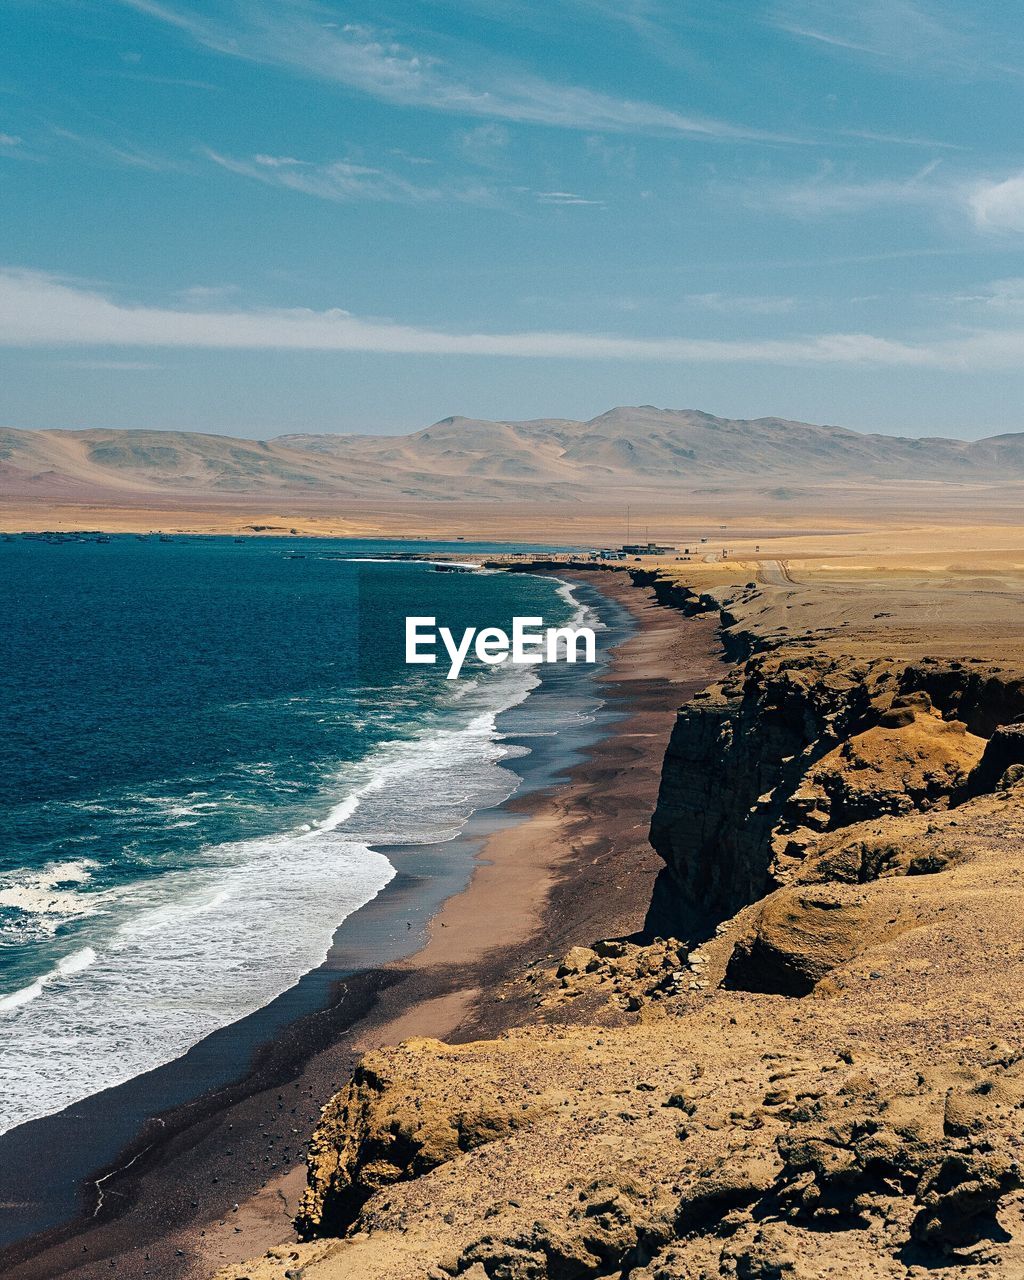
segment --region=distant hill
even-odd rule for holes
[[[803,494],[807,488],[925,482],[961,485],[991,485],[1024,481],[1024,434],[1009,434],[976,441],[886,436],[772,418],[730,420],[691,410],[667,410],[645,406],[615,408],[587,422],[558,419],[492,423],[453,416],[408,436],[336,435],[286,435],[265,442],[196,433],[125,430],[43,431],[0,429],[0,497],[57,501],[142,501],[153,498],[224,499],[249,495],[272,499],[372,500],[376,499],[573,502],[613,496],[716,489],[751,490],[781,503]]]

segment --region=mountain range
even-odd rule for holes
[[[714,488],[759,492],[782,500],[810,487],[934,484],[1003,485],[1024,481],[1024,433],[1006,434],[976,441],[872,434],[775,418],[732,420],[693,410],[671,410],[644,406],[615,408],[588,421],[544,419],[521,422],[484,421],[452,416],[407,436],[293,434],[262,441],[198,433],[137,430],[0,430],[0,498],[57,502],[142,502],[156,498],[226,500],[248,496],[300,502],[359,500],[576,502]]]

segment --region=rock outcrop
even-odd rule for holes
[[[365,1054],[347,1088],[333,1098],[323,1112],[309,1151],[309,1185],[300,1210],[297,1229],[308,1235],[340,1234],[355,1220],[362,1205],[375,1193],[395,1183],[422,1175],[459,1154],[506,1136],[533,1122],[541,1109],[556,1104],[515,1077],[501,1073],[486,1044],[460,1051],[432,1039],[411,1040],[394,1051]],[[458,1070],[449,1074],[450,1086],[443,1096],[432,1095],[422,1086],[439,1078],[438,1062],[454,1055],[458,1056]]]
[[[325,1109],[313,1142],[300,1227],[308,1241],[223,1273],[224,1280],[411,1280],[715,1280],[819,1280],[839,1276],[881,1280],[997,1280],[1024,1275],[1024,763],[1020,669],[985,658],[930,658],[905,637],[887,654],[885,633],[825,638],[810,608],[798,638],[784,636],[793,593],[743,587],[714,593],[741,660],[724,680],[682,708],[669,744],[652,834],[678,908],[679,937],[646,941],[598,940],[523,978],[546,1021],[491,1040],[455,1046],[420,1040],[368,1055],[347,1088]],[[681,586],[676,605],[703,608],[697,594]]]

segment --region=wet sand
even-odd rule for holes
[[[605,682],[608,701],[622,716],[561,784],[511,800],[507,809],[527,815],[524,821],[499,829],[487,840],[470,883],[434,916],[426,945],[413,956],[342,982],[330,1007],[296,1021],[263,1050],[246,1079],[195,1101],[167,1126],[174,1136],[154,1139],[125,1170],[103,1183],[104,1205],[97,1218],[17,1247],[2,1270],[10,1280],[152,1276],[166,1279],[207,1277],[221,1265],[254,1256],[285,1238],[304,1180],[303,1152],[320,1106],[343,1084],[359,1051],[421,1034],[459,1040],[489,1035],[537,1016],[532,1007],[502,985],[527,965],[598,937],[629,935],[644,929],[660,864],[647,842],[647,826],[655,801],[664,749],[676,707],[721,669],[714,627],[708,620],[685,620],[619,574],[597,573],[582,578],[630,608],[641,626],[617,652]]]

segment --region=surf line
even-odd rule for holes
[[[596,637],[591,627],[544,627],[543,617],[515,616],[512,621],[512,635],[500,627],[466,628],[458,642],[449,627],[438,627],[434,616],[407,616],[405,620],[405,660],[407,664],[436,664],[437,652],[423,651],[436,648],[439,638],[449,658],[448,680],[457,680],[472,646],[477,659],[487,665],[498,665],[510,661],[516,665],[578,661],[581,645],[583,650],[583,661],[591,664],[596,661]]]

